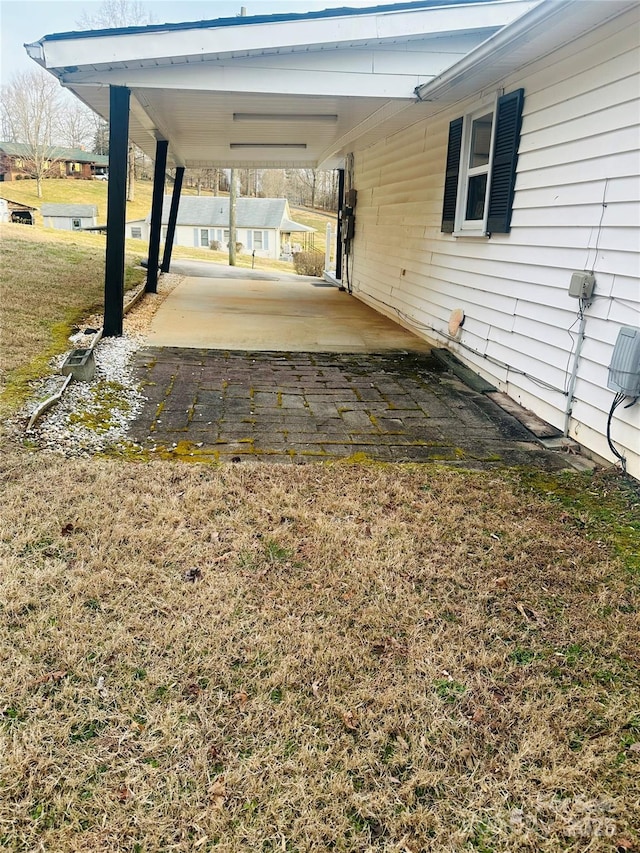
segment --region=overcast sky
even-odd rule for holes
[[[31,70],[38,67],[27,55],[23,45],[39,40],[44,35],[78,29],[77,22],[84,12],[91,14],[100,8],[101,3],[83,0],[0,0],[0,48],[1,52],[0,83],[7,83],[15,71]],[[389,5],[398,0],[239,0],[232,2],[225,0],[148,0],[143,3],[158,23],[181,21],[203,20],[237,15],[242,5],[246,7],[248,15],[284,12],[299,12],[312,11],[333,7],[363,7],[377,5]]]

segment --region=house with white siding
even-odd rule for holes
[[[166,157],[169,168],[336,168],[340,174],[342,223],[333,278],[360,299],[451,353],[497,388],[594,454],[640,477],[640,343],[640,4],[634,0],[417,0],[385,6],[272,16],[264,15],[119,30],[46,36],[27,48],[31,56],[106,119],[125,98],[132,97],[129,135],[149,156]],[[196,224],[187,222],[189,246],[199,241]],[[121,298],[115,262],[113,300]]]
[[[354,294],[383,313],[444,346],[502,391],[601,457],[614,461],[610,440],[625,459],[628,471],[640,478],[640,405],[632,405],[634,391],[611,413],[617,387],[608,370],[622,328],[640,332],[640,90],[638,4],[583,3],[574,11],[587,17],[595,11],[599,19],[576,37],[579,20],[567,14],[572,4],[559,4],[556,19],[543,15],[550,5],[544,3],[489,39],[440,76],[415,91],[425,106],[425,118],[370,145],[353,146],[347,183],[357,189],[356,227],[349,273]],[[640,351],[633,350],[623,368],[629,388],[639,387]],[[594,284],[582,298],[571,293],[570,286],[576,272]],[[454,334],[447,324],[455,308],[464,311],[464,321]]]
[[[257,257],[277,259],[281,257],[289,258],[306,234],[313,234],[315,229],[292,220],[288,202],[285,198],[238,198],[236,204],[236,242],[242,246],[240,253],[253,254]],[[229,197],[182,196],[179,203],[174,240],[175,245],[209,249],[212,245],[223,251],[229,247]],[[149,240],[151,214],[145,219],[126,223],[126,237]],[[166,195],[163,200],[162,221],[162,238],[166,239],[171,199]]]

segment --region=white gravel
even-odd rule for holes
[[[133,355],[145,344],[145,334],[158,307],[182,279],[174,275],[161,276],[157,294],[148,294],[125,316],[124,333],[121,337],[100,339],[94,350],[96,369],[94,378],[88,382],[72,380],[60,401],[38,419],[26,436],[39,447],[71,456],[86,456],[110,449],[136,447],[127,438],[128,427],[139,413],[146,399],[138,384],[132,364]],[[56,392],[64,380],[59,371],[68,353],[64,353],[52,362],[52,375],[44,379],[34,387],[34,397],[13,423],[14,428],[22,429],[39,403]],[[94,329],[102,327],[102,317],[94,315],[81,325],[81,330],[70,341],[75,349],[87,346],[94,338],[93,334],[82,334],[85,328]]]

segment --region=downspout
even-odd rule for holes
[[[338,211],[336,241],[336,280],[341,282],[342,274],[343,253],[342,232],[342,214],[344,205],[345,169],[338,169]]]

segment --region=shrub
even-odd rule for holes
[[[242,253],[244,247],[242,243],[240,242],[236,242],[236,251],[238,254]]]
[[[213,251],[220,251],[221,247],[221,245],[220,241],[216,240],[211,240],[209,244],[210,249]]]
[[[324,254],[314,251],[302,251],[294,254],[293,261],[295,272],[300,275],[305,275],[318,277],[322,276],[324,269]]]

